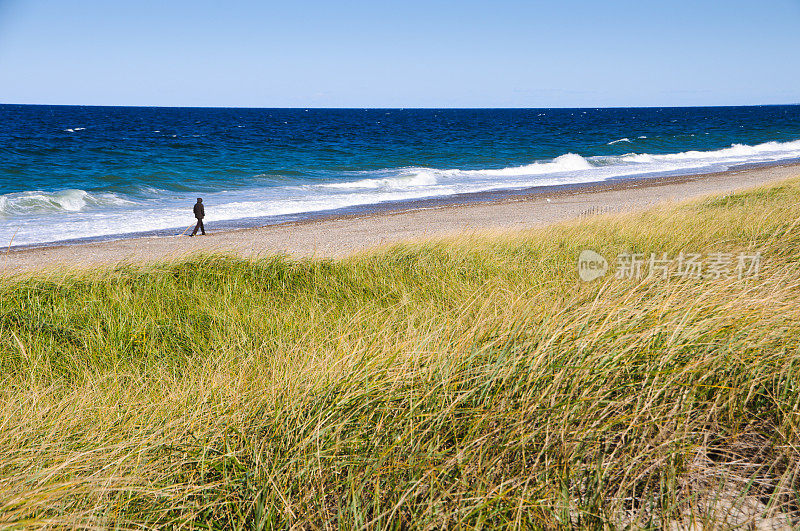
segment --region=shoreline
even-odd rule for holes
[[[506,189],[459,193],[454,195],[409,199],[351,206],[314,212],[213,221],[213,226],[218,233],[328,220],[370,216],[376,214],[396,213],[444,207],[526,200],[535,195],[550,194],[550,197],[564,193],[588,192],[623,187],[682,182],[688,179],[768,167],[800,166],[800,159],[788,159],[780,161],[737,165],[723,171],[649,176],[632,176],[614,177],[604,181],[534,186],[518,189]],[[45,242],[13,245],[13,241],[5,248],[12,251],[91,244],[124,240],[157,237],[174,237],[188,234],[188,230],[194,225],[194,221],[179,234],[180,227],[147,231],[93,236]]]
[[[65,269],[79,270],[96,266],[154,262],[179,258],[202,252],[216,252],[248,257],[283,253],[298,257],[339,258],[370,248],[410,240],[450,236],[484,231],[524,229],[547,225],[598,213],[637,211],[665,202],[682,200],[718,193],[725,193],[800,176],[800,162],[793,161],[764,165],[735,167],[723,172],[655,177],[617,179],[594,183],[547,186],[510,191],[486,192],[369,206],[361,211],[325,214],[276,224],[214,230],[214,225],[209,228],[209,236],[125,236],[115,239],[9,247],[0,260],[0,274],[5,275],[38,271],[43,272]]]

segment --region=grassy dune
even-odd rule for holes
[[[152,266],[0,280],[0,527],[186,527],[199,529],[520,527],[633,528],[689,525],[725,528],[746,522],[798,525],[800,512],[800,178],[771,187],[627,215],[605,215],[540,230],[400,245],[334,261],[268,257],[255,261],[213,256]],[[610,275],[588,284],[577,279],[576,256],[589,247],[611,260],[621,251],[652,253],[761,251],[759,278],[616,280]]]

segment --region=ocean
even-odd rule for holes
[[[800,158],[800,106],[678,108],[538,109],[292,109],[166,108],[0,105],[0,247],[123,237],[140,234],[178,235],[193,222],[192,207],[197,197],[205,199],[207,230],[279,223],[327,214],[369,211],[425,199],[445,199],[483,192],[501,194],[539,186],[574,185],[612,180],[722,171],[740,165],[787,161]]]

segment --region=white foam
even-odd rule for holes
[[[612,141],[608,142],[607,145],[612,145],[620,143],[625,142],[629,143],[632,142],[629,138],[625,137]]]
[[[785,143],[775,142],[770,142],[753,146],[740,144],[734,144],[729,147],[714,151],[689,151],[672,154],[661,154],[651,155],[645,154],[635,155],[629,155],[627,160],[637,162],[651,162],[658,161],[668,163],[681,163],[702,161],[706,163],[724,164],[745,163],[765,162],[790,158],[800,157],[800,140]]]
[[[558,157],[548,162],[538,162],[524,166],[512,167],[496,170],[469,170],[462,172],[466,175],[510,176],[526,176],[550,174],[586,170],[591,168],[592,166],[585,158],[577,154],[572,153],[568,153]]]

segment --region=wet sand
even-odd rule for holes
[[[721,194],[800,176],[800,164],[790,164],[739,169],[713,174],[614,181],[577,187],[541,188],[499,196],[494,195],[466,198],[464,202],[449,200],[445,202],[425,201],[403,205],[391,205],[370,214],[353,214],[254,228],[215,232],[213,223],[207,223],[208,235],[191,238],[187,236],[145,237],[35,248],[1,250],[0,274],[76,269],[132,263],[143,263],[176,259],[200,252],[220,252],[245,257],[284,253],[294,256],[341,257],[373,247],[410,240],[470,234],[486,231],[526,229],[602,212],[638,211],[660,203],[678,201],[710,194]],[[186,211],[191,215],[191,204]]]

